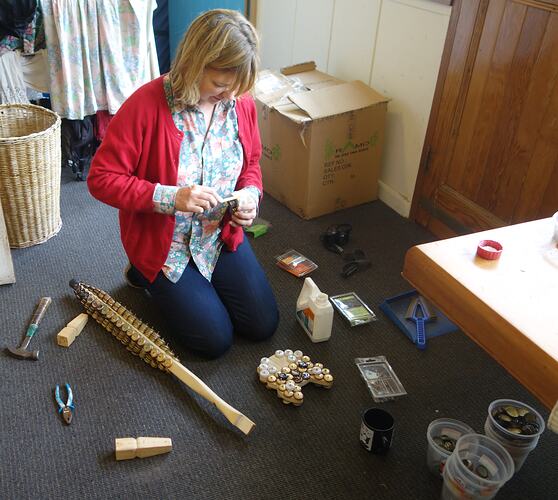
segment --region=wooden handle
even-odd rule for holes
[[[36,308],[32,318],[30,324],[38,326],[52,300],[50,297],[43,297],[40,301]]]
[[[177,361],[173,361],[173,363],[169,370],[175,376],[195,392],[207,400],[213,403],[226,418],[230,422],[245,434],[248,435],[255,425],[250,419],[224,401],[216,394],[200,379],[185,367]]]

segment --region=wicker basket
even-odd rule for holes
[[[4,213],[10,247],[20,248],[42,243],[58,233],[62,224],[60,216],[61,141],[61,118],[54,112],[39,106],[28,104],[0,104],[0,200]]]

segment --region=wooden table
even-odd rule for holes
[[[558,401],[558,253],[557,242],[553,240],[554,226],[552,219],[548,218],[415,246],[407,251],[402,275],[419,291],[434,303],[471,338],[484,349],[537,397],[549,409]],[[496,240],[503,245],[500,260],[490,261],[476,257],[477,244],[484,239]]]

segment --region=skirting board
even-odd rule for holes
[[[7,234],[3,212],[0,205],[0,285],[13,283],[16,281],[13,266]]]
[[[411,202],[403,197],[403,196],[381,180],[378,180],[378,196],[380,200],[402,216],[408,218],[410,213]]]

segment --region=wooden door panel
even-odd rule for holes
[[[551,135],[545,130],[555,122],[558,115],[558,54],[554,51],[558,45],[558,15],[551,16],[547,14],[543,36],[536,50],[537,58],[529,75],[529,85],[526,92],[514,139],[509,148],[500,186],[511,186],[510,193],[517,193],[517,197],[505,196],[495,196],[494,214],[510,214],[512,222],[524,220],[526,216],[535,219],[537,212],[532,210],[528,216],[521,207],[527,202],[537,199],[536,193],[544,193],[546,188],[541,183],[536,190],[536,177],[549,181],[549,166],[545,160],[549,157],[551,162],[550,168],[553,168],[554,145],[543,137]],[[555,142],[558,137],[558,126],[552,135]]]
[[[550,215],[558,209],[558,101],[558,1],[520,0],[457,0],[454,7],[417,181],[410,217],[433,230],[438,227],[447,237],[447,229],[459,233],[482,230]]]
[[[514,50],[518,43],[524,18],[527,7],[505,1],[505,8],[499,25],[497,40],[488,69],[489,73],[485,91],[481,97],[481,111],[479,115],[478,123],[474,125],[473,140],[475,146],[467,160],[467,182],[464,188],[464,194],[474,200],[488,210],[488,200],[484,200],[482,196],[490,183],[490,178],[486,178],[487,173],[491,176],[497,175],[495,162],[488,163],[489,157],[497,153],[494,147],[500,147],[500,143],[494,140],[501,130],[499,123],[495,118],[506,112],[507,93],[509,88],[508,83],[511,77]]]
[[[521,221],[535,219],[539,213],[550,214],[557,210],[558,185],[558,65],[554,61],[553,66],[554,74],[550,75],[548,86],[552,86],[551,95],[545,100],[547,104],[542,125],[538,133],[538,138],[523,187],[523,191],[514,214],[514,220]],[[552,38],[556,45],[558,36],[558,17],[554,16],[552,20]],[[549,59],[553,59],[557,56],[548,48]],[[543,193],[541,202],[536,193]],[[540,96],[546,96],[542,91]]]
[[[459,212],[460,215],[459,220],[465,227],[470,227],[474,226],[481,230],[485,230],[506,225],[506,221],[500,219],[490,212],[484,209],[467,197],[452,188],[448,185],[441,185],[437,193],[437,205],[449,213]]]
[[[528,8],[524,16],[520,34],[515,47],[512,60],[509,64],[508,78],[505,84],[505,93],[501,113],[492,120],[498,125],[492,138],[490,151],[486,159],[483,179],[478,195],[474,198],[479,205],[493,212],[506,221],[511,222],[514,208],[520,194],[522,181],[528,166],[528,159],[514,165],[516,169],[510,172],[510,161],[520,152],[514,137],[521,123],[522,111],[526,109],[527,113],[540,118],[541,109],[537,105],[535,109],[524,108],[533,68],[537,58],[549,14],[545,10]],[[528,156],[533,143],[524,145],[528,148],[524,156]],[[499,210],[503,204],[508,210]]]
[[[558,189],[558,161],[554,164],[554,168],[551,179],[548,185],[541,205],[540,212],[547,214],[552,214],[558,211],[557,205]]]
[[[479,138],[483,138],[486,132],[482,126],[489,122],[489,116],[482,121],[482,97],[487,89],[491,64],[499,31],[498,30],[506,4],[506,0],[497,0],[489,3],[484,26],[476,54],[475,65],[473,69],[464,107],[464,113],[461,121],[462,129],[456,139],[455,151],[463,151],[463,154],[453,155],[451,161],[454,168],[449,169],[447,183],[451,186],[461,186],[462,191],[470,196],[476,193],[479,181],[478,172],[475,172],[476,163],[470,159],[477,149]],[[473,137],[475,133],[479,135],[475,138]]]
[[[553,12],[558,12],[558,0],[512,0],[516,3],[522,4],[540,9],[547,10]]]
[[[550,215],[558,210],[556,203],[558,195],[558,144],[552,144],[539,141],[532,157],[530,167],[524,182],[522,195],[514,213],[513,221],[518,221],[535,220],[541,213]],[[542,201],[536,196],[529,196],[529,193],[543,193],[542,197]]]
[[[453,7],[448,30],[448,38],[455,39],[455,43],[450,45],[446,43],[440,70],[446,75],[445,79],[438,79],[436,94],[430,116],[437,116],[436,120],[430,120],[427,132],[427,137],[435,137],[440,150],[452,151],[452,129],[457,106],[467,62],[468,48],[475,35],[475,30],[477,11],[486,9],[488,4],[487,0],[470,0],[466,8],[462,8],[461,2],[457,2]],[[425,149],[420,168],[430,170],[429,175],[421,178],[419,169],[417,185],[421,184],[423,192],[420,198],[427,200],[434,198],[436,189],[442,180],[445,173],[442,168],[430,168],[430,164],[439,161],[437,154]],[[430,217],[429,211],[411,209],[411,214],[415,213],[416,221],[425,226],[428,226]],[[419,205],[418,199],[412,203]]]

